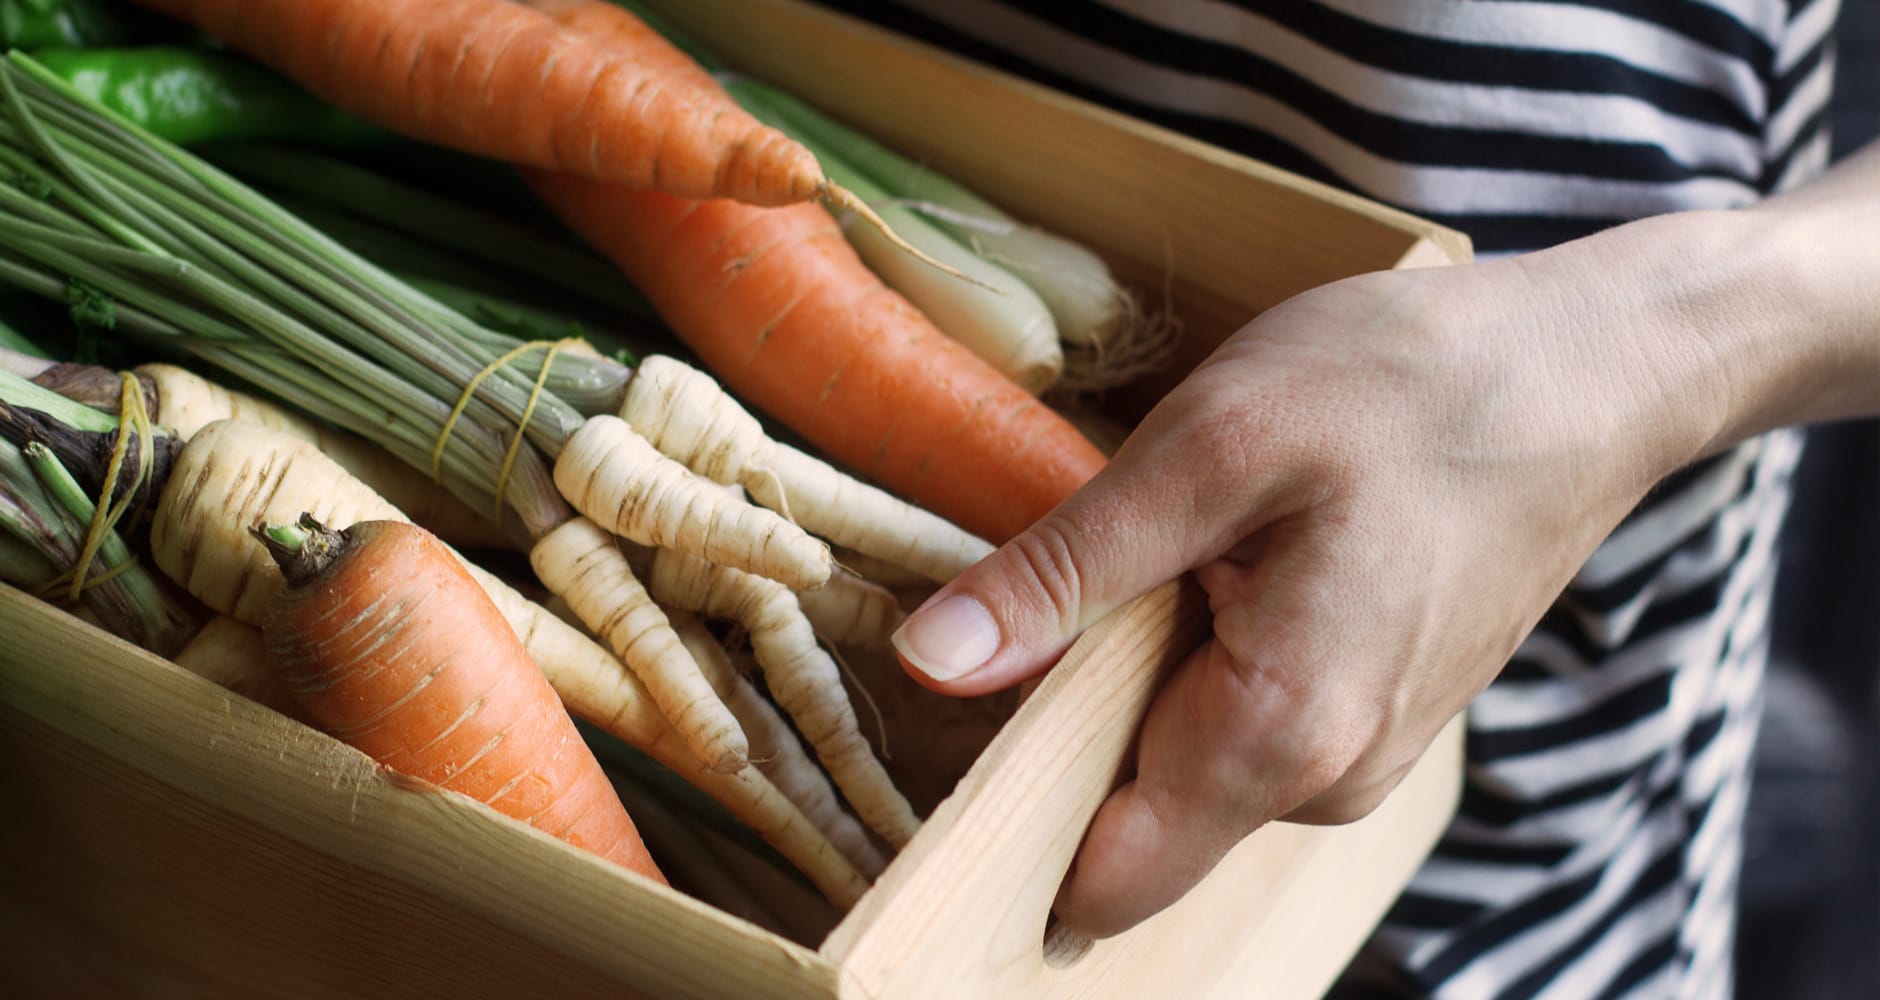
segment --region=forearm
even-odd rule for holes
[[[1617,366],[1628,393],[1655,422],[1656,442],[1641,442],[1660,471],[1775,427],[1880,414],[1880,144],[1846,160],[1806,187],[1739,211],[1678,213],[1647,219],[1533,256],[1524,264],[1529,276],[1572,302],[1579,328],[1604,345],[1602,358],[1580,358],[1582,364]]]

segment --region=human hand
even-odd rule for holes
[[[1727,374],[1693,359],[1659,285],[1676,261],[1653,249],[1654,266],[1630,265],[1623,235],[1600,246],[1464,267],[1361,276],[1302,295],[1271,310],[1235,335],[1149,414],[1100,475],[1040,522],[938,592],[895,637],[903,657],[928,685],[953,694],[980,694],[1039,674],[1094,620],[1156,585],[1192,569],[1210,599],[1214,636],[1179,667],[1154,699],[1141,729],[1132,773],[1099,809],[1058,900],[1057,912],[1072,928],[1101,937],[1121,931],[1175,901],[1247,833],[1274,818],[1311,823],[1344,823],[1369,813],[1407,772],[1442,726],[1486,686],[1586,557],[1657,479],[1714,443],[1724,422]]]

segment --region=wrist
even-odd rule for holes
[[[1730,211],[1692,211],[1641,220],[1534,257],[1560,257],[1548,270],[1599,298],[1585,305],[1582,320],[1603,330],[1604,356],[1595,362],[1623,369],[1615,374],[1633,408],[1620,416],[1645,450],[1642,460],[1660,474],[1774,427],[1863,415],[1880,410],[1880,259],[1875,259],[1880,220],[1869,222],[1859,237],[1819,203],[1799,203]]]

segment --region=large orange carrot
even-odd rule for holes
[[[540,12],[567,28],[617,52],[631,52],[637,60],[673,77],[675,84],[685,82],[716,93],[722,90],[709,72],[688,54],[672,44],[658,31],[624,8],[606,0],[518,0],[523,4]]]
[[[1106,459],[1080,433],[1028,393],[942,332],[862,264],[829,214],[814,204],[764,209],[722,201],[695,202],[531,170],[523,172],[535,190],[564,221],[617,263],[723,382],[831,456],[908,499],[991,541],[1001,542],[1026,527],[1094,474]],[[523,0],[572,31],[617,52],[654,51],[674,83],[723,94],[712,78],[675,47],[649,45],[658,34],[620,7],[594,0]]]
[[[572,844],[654,879],[664,881],[596,758],[583,742],[559,699],[497,607],[449,549],[427,532],[400,521],[366,521],[332,532],[305,515],[296,526],[274,526],[259,532],[288,580],[272,602],[262,628],[270,656],[311,721],[393,770],[464,794]]]
[[[527,6],[502,0],[136,0],[141,4],[185,20],[275,68],[336,105],[397,132],[495,158],[698,198],[721,197],[770,206],[843,195],[828,183],[810,152],[674,68],[686,58],[655,32],[638,33],[627,47],[597,45]]]
[[[794,430],[836,460],[988,540],[1002,542],[1040,517],[1096,472],[1106,460],[1072,425],[937,328],[868,270],[851,249],[831,215],[814,205],[767,209],[720,200],[690,201],[652,192],[637,192],[564,174],[523,171],[535,191],[565,222],[614,260],[650,299],[673,330],[738,394]]]

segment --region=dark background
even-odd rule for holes
[[[1739,941],[1739,997],[1743,1000],[1865,1000],[1880,995],[1880,422],[1866,420],[1813,427],[1800,469],[1778,579],[1764,722],[1758,748],[1745,849]],[[1843,0],[1832,122],[1835,156],[1843,156],[1880,135],[1880,0]]]

